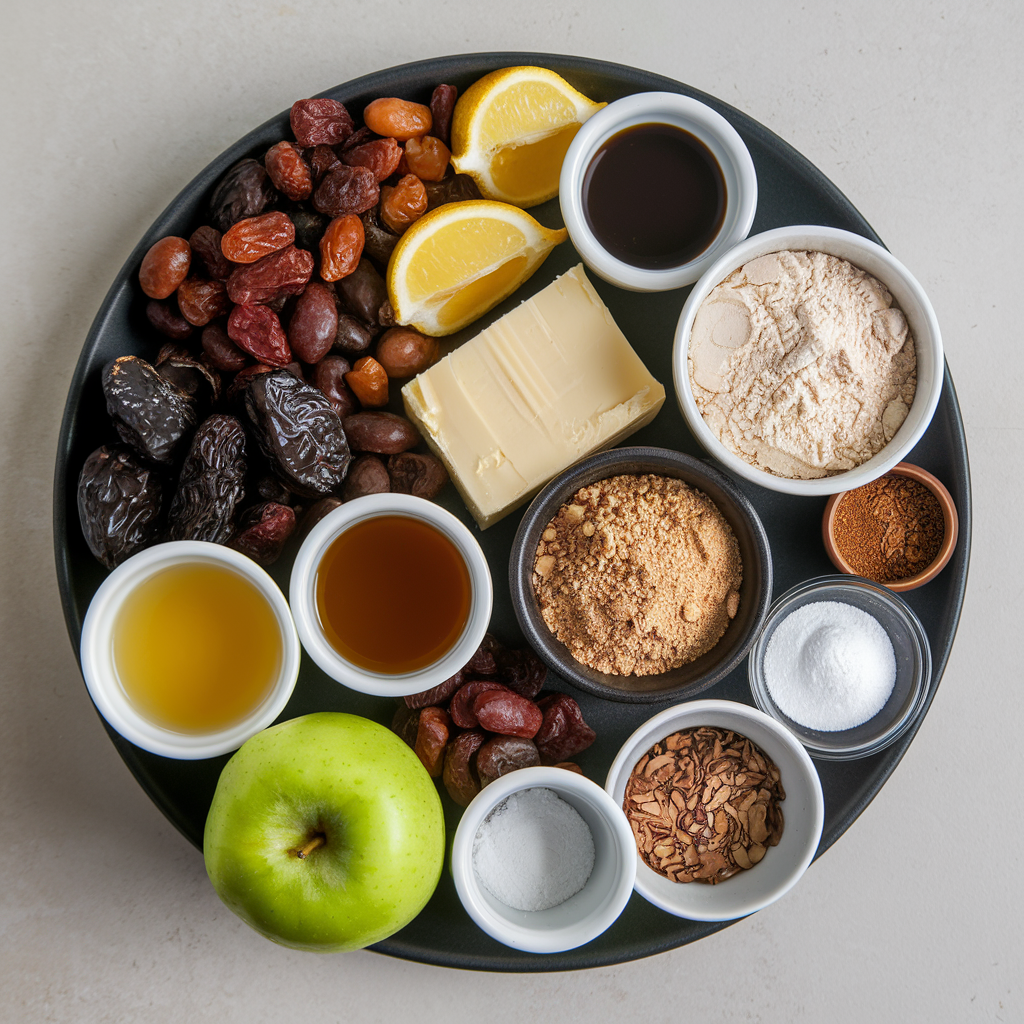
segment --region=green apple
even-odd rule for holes
[[[390,730],[370,720],[349,714],[325,712],[294,719],[270,728],[249,739],[228,762],[220,777],[205,826],[204,854],[208,875],[224,903],[263,936],[293,948],[325,952],[358,949],[387,937],[410,922],[426,904],[438,883],[444,855],[444,827],[441,804],[435,785],[414,752]]]

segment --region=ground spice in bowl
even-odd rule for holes
[[[941,502],[925,484],[905,476],[889,474],[843,495],[836,508],[832,524],[832,538],[838,552],[856,574],[883,584],[893,583],[913,577],[927,569],[939,554],[946,533]]]
[[[736,536],[713,500],[676,478],[644,474],[609,477],[582,488],[557,513],[541,535],[534,566],[533,584],[544,622],[578,662],[598,671],[616,675],[652,676],[689,663],[715,647],[738,610],[743,568]]]

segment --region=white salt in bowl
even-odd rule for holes
[[[944,362],[941,335],[935,312],[925,291],[905,266],[883,247],[862,236],[836,228],[812,225],[796,225],[773,229],[745,239],[721,255],[699,278],[684,304],[676,330],[672,360],[674,386],[683,418],[700,444],[732,474],[775,491],[796,495],[823,496],[862,486],[891,470],[898,463],[905,460],[930,424],[940,398],[944,376]],[[908,415],[891,440],[877,454],[855,468],[826,477],[807,480],[779,477],[751,464],[730,451],[706,423],[692,394],[688,363],[690,333],[699,308],[712,290],[735,270],[757,257],[784,250],[821,251],[845,260],[880,280],[892,295],[896,305],[903,311],[915,341],[917,360],[917,391]]]
[[[760,863],[717,884],[676,882],[654,871],[641,859],[631,833],[631,843],[636,865],[635,891],[657,907],[675,916],[697,921],[727,921],[746,916],[777,901],[797,883],[813,859],[821,837],[824,817],[824,802],[820,781],[814,764],[796,737],[784,726],[756,708],[733,701],[711,699],[692,701],[666,709],[646,722],[629,737],[612,763],[605,786],[625,822],[625,814],[621,811],[628,779],[640,758],[657,743],[676,732],[706,726],[729,730],[748,738],[777,764],[786,796],[781,805],[785,825],[778,845],[768,849]]]
[[[928,639],[920,620],[907,604],[887,587],[866,579],[843,574],[819,577],[805,582],[784,593],[772,606],[764,627],[751,650],[748,661],[748,676],[753,697],[758,707],[790,730],[813,756],[825,760],[850,760],[874,754],[894,742],[919,722],[927,705],[931,675],[931,657]],[[793,612],[799,608],[818,601],[831,601],[849,604],[870,614],[881,624],[892,643],[896,664],[896,677],[893,690],[885,704],[873,718],[853,728],[830,731],[809,728],[790,718],[779,708],[768,689],[764,668],[766,651],[776,629]]]
[[[636,870],[636,850],[632,833],[624,814],[600,786],[583,776],[565,769],[552,767],[532,767],[511,772],[485,787],[465,809],[455,835],[451,858],[451,868],[460,900],[472,919],[486,933],[509,947],[533,953],[554,953],[576,948],[598,937],[620,916],[632,893]],[[594,867],[583,889],[556,907],[539,911],[520,911],[504,905],[484,887],[474,869],[473,848],[478,829],[490,813],[510,795],[534,788],[547,788],[575,808],[590,829],[594,844]]]

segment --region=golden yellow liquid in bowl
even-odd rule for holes
[[[154,724],[182,733],[209,733],[228,728],[244,719],[269,696],[282,668],[283,646],[279,624],[270,603],[252,583],[229,568],[209,563],[197,562],[165,568],[135,588],[117,615],[112,638],[114,664],[122,688],[135,709]]]

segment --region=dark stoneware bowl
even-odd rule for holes
[[[634,703],[645,703],[676,699],[690,699],[722,679],[744,659],[764,623],[772,595],[772,563],[767,534],[750,501],[726,475],[703,461],[668,449],[648,447],[625,447],[602,452],[582,460],[548,484],[537,496],[523,516],[513,542],[509,564],[509,580],[515,612],[524,635],[550,669],[588,693],[608,699]],[[628,677],[599,672],[578,662],[550,631],[542,617],[532,583],[534,561],[541,535],[560,507],[580,488],[615,475],[648,473],[678,478],[712,498],[737,537],[743,566],[739,611],[713,649],[690,663],[658,675]]]

